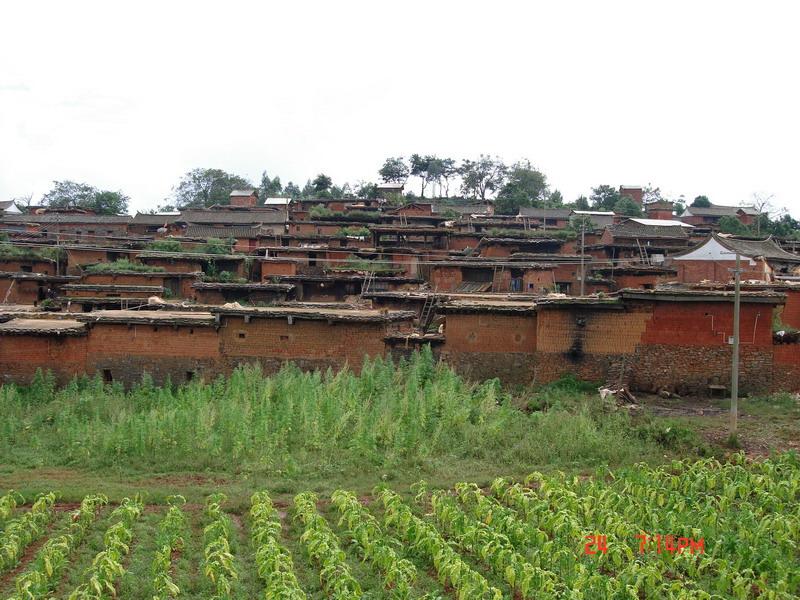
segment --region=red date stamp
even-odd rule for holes
[[[650,552],[654,552],[658,554],[690,552],[692,554],[704,554],[704,538],[697,539],[672,535],[663,535],[659,534],[651,535],[641,533],[634,536],[638,541],[639,554],[644,554]],[[585,536],[587,541],[584,545],[584,555],[605,554],[608,550],[607,535],[590,534]]]

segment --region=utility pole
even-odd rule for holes
[[[737,434],[738,416],[738,386],[739,364],[739,332],[740,310],[740,255],[737,251],[736,258],[734,297],[733,334],[732,367],[731,380],[730,435],[732,441]]]
[[[585,220],[582,219],[581,224],[581,249],[580,290],[580,295],[582,298],[585,294],[585,264],[584,260],[585,254]]]

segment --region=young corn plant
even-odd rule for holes
[[[384,507],[384,521],[386,525],[396,531],[403,541],[426,558],[433,564],[442,585],[450,585],[454,589],[459,600],[502,600],[503,595],[500,590],[490,585],[484,577],[466,564],[447,542],[443,539],[434,526],[417,517],[395,492],[384,488],[379,494]]]
[[[265,600],[304,600],[308,597],[302,590],[295,574],[292,556],[279,542],[281,527],[279,516],[267,492],[257,492],[251,498],[251,533],[252,545],[256,550],[255,559],[258,575],[265,585]]]
[[[0,497],[0,532],[2,532],[6,524],[12,517],[18,505],[24,503],[24,496],[13,490],[9,490],[4,496]]]
[[[505,535],[495,531],[483,522],[468,517],[456,504],[453,498],[443,492],[434,492],[431,497],[431,505],[434,519],[444,533],[453,539],[457,546],[477,557],[488,566],[518,594],[524,599],[534,598],[551,599],[559,597],[563,592],[558,578],[553,572],[531,564],[523,556],[519,554]]]
[[[53,509],[56,499],[56,495],[53,491],[37,498],[30,510],[19,517],[8,522],[0,537],[0,575],[16,566],[28,545],[41,536],[55,515]]]
[[[31,566],[15,580],[15,593],[7,600],[37,600],[46,598],[56,586],[68,564],[71,553],[82,543],[89,528],[96,520],[100,508],[109,502],[105,495],[92,495],[84,498],[81,503],[79,508],[70,515],[70,524],[66,533],[49,539],[45,543],[39,551]]]
[[[353,493],[337,489],[332,495],[331,499],[341,515],[340,525],[346,525],[348,535],[366,560],[370,561],[382,573],[384,586],[389,590],[392,598],[399,600],[406,600],[411,597],[412,587],[417,575],[416,568],[410,561],[399,556],[397,549],[400,545],[396,539],[384,535],[376,519],[363,507]]]
[[[133,499],[125,498],[112,514],[115,521],[106,531],[104,537],[104,549],[95,555],[91,565],[84,575],[82,583],[68,596],[68,600],[104,600],[116,597],[116,582],[126,572],[121,562],[130,550],[130,543],[133,538],[133,528],[134,524],[142,514],[144,508],[140,497]]]
[[[187,502],[183,496],[177,495],[167,497],[169,509],[159,525],[157,541],[158,546],[156,550],[151,569],[153,578],[152,582],[154,591],[153,600],[166,600],[177,597],[180,593],[180,589],[175,583],[171,575],[173,553],[182,550],[184,546],[184,537],[188,529],[188,522],[185,514],[180,507]]]
[[[213,599],[223,600],[231,597],[234,590],[234,583],[239,579],[230,545],[232,530],[230,519],[222,510],[221,505],[226,499],[225,494],[212,494],[206,500],[205,514],[209,521],[204,530],[204,565],[203,570],[205,577],[212,583],[214,590]]]
[[[309,556],[320,568],[320,582],[328,597],[337,600],[356,600],[362,597],[361,587],[351,574],[346,561],[346,556],[339,546],[336,536],[325,520],[317,511],[316,507],[317,497],[312,493],[301,493],[294,497],[294,507],[295,517],[303,526],[304,530],[301,536],[300,540]]]

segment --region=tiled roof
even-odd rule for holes
[[[196,209],[183,211],[178,220],[190,224],[206,225],[219,224],[242,225],[273,224],[287,222],[287,211],[277,210],[206,210]]]
[[[714,238],[721,244],[733,252],[738,252],[740,255],[752,258],[755,257],[763,257],[768,260],[791,262],[800,262],[800,255],[795,254],[785,251],[776,243],[772,237],[762,240],[749,240],[726,237],[715,235]]]
[[[688,206],[683,216],[698,216],[702,217],[707,216],[715,217],[730,216],[736,216],[741,209],[745,214],[753,216],[757,215],[758,211],[753,206],[731,206],[713,205],[709,207]]]
[[[7,223],[30,223],[47,224],[51,223],[68,224],[76,223],[79,224],[126,224],[131,222],[132,218],[128,215],[99,215],[77,214],[63,214],[54,213],[50,214],[4,214],[3,221]]]
[[[169,223],[173,223],[180,217],[180,213],[158,214],[137,213],[131,221],[132,224],[153,225],[163,225]]]
[[[571,209],[536,208],[530,207],[520,207],[519,210],[518,216],[525,217],[539,218],[560,219],[567,219],[571,213]]]
[[[202,238],[220,238],[224,239],[231,238],[256,238],[260,235],[271,234],[271,230],[266,232],[259,226],[252,226],[248,225],[216,227],[205,225],[188,225],[184,232],[185,237]]]
[[[614,237],[627,238],[632,238],[636,237],[645,238],[689,238],[685,228],[679,225],[656,225],[644,224],[633,219],[629,219],[616,225],[610,226],[609,229]]]

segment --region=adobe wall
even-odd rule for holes
[[[771,391],[800,391],[800,345],[796,344],[777,344],[773,347],[772,382]]]
[[[229,368],[254,362],[260,362],[266,372],[277,372],[285,361],[292,361],[303,369],[341,369],[347,364],[351,369],[360,370],[365,355],[383,356],[385,349],[384,339],[386,328],[385,323],[340,323],[311,320],[296,320],[290,325],[287,318],[253,318],[246,324],[243,317],[229,316],[224,319],[219,335],[220,352]]]
[[[707,394],[709,385],[728,385],[731,376],[732,348],[727,342],[733,331],[733,308],[731,302],[655,302],[652,319],[648,323],[635,357],[635,366],[630,373],[630,384],[638,390],[653,391],[663,388],[682,394]],[[771,385],[773,345],[771,327],[773,305],[768,304],[742,303],[740,317],[740,389],[742,393],[756,393],[766,391]]]
[[[187,372],[210,378],[224,370],[219,349],[219,339],[214,327],[198,327],[162,325],[132,325],[100,322],[92,324],[88,336],[86,356],[86,372],[91,375],[109,371],[114,381],[120,381],[127,385],[140,381],[143,372],[148,372],[157,383],[163,383],[168,376],[175,384],[187,381]]]
[[[505,383],[525,384],[533,380],[535,371],[535,357],[537,342],[537,318],[535,314],[523,315],[492,313],[479,313],[455,314],[451,313],[446,315],[445,342],[440,350],[439,356],[461,375],[474,380],[482,380],[498,377]]]
[[[668,265],[677,271],[677,281],[684,283],[698,283],[702,281],[729,282],[733,277],[731,270],[736,268],[736,261],[696,260],[671,260]],[[741,280],[765,280],[765,274],[768,270],[762,261],[754,261],[756,265],[750,265],[747,259],[741,261],[742,271]]]
[[[22,272],[24,269],[34,273],[40,273],[50,275],[56,275],[56,266],[55,262],[49,260],[29,259],[0,259],[0,271],[9,272]]]
[[[43,290],[48,288],[48,283],[29,280],[16,280],[9,278],[0,278],[0,303],[15,304],[37,305],[39,301],[39,295],[40,285]]]
[[[38,367],[45,372],[49,370],[55,375],[58,385],[64,385],[70,381],[75,374],[83,373],[86,365],[87,336],[58,337],[54,336],[13,336],[0,336],[0,382],[7,383],[29,384]]]
[[[645,309],[625,310],[586,306],[555,306],[543,308],[538,314],[537,345],[537,365],[533,379],[538,383],[548,383],[571,373],[581,379],[604,382],[610,377],[615,377],[615,371],[624,359],[634,354],[651,314]]]

